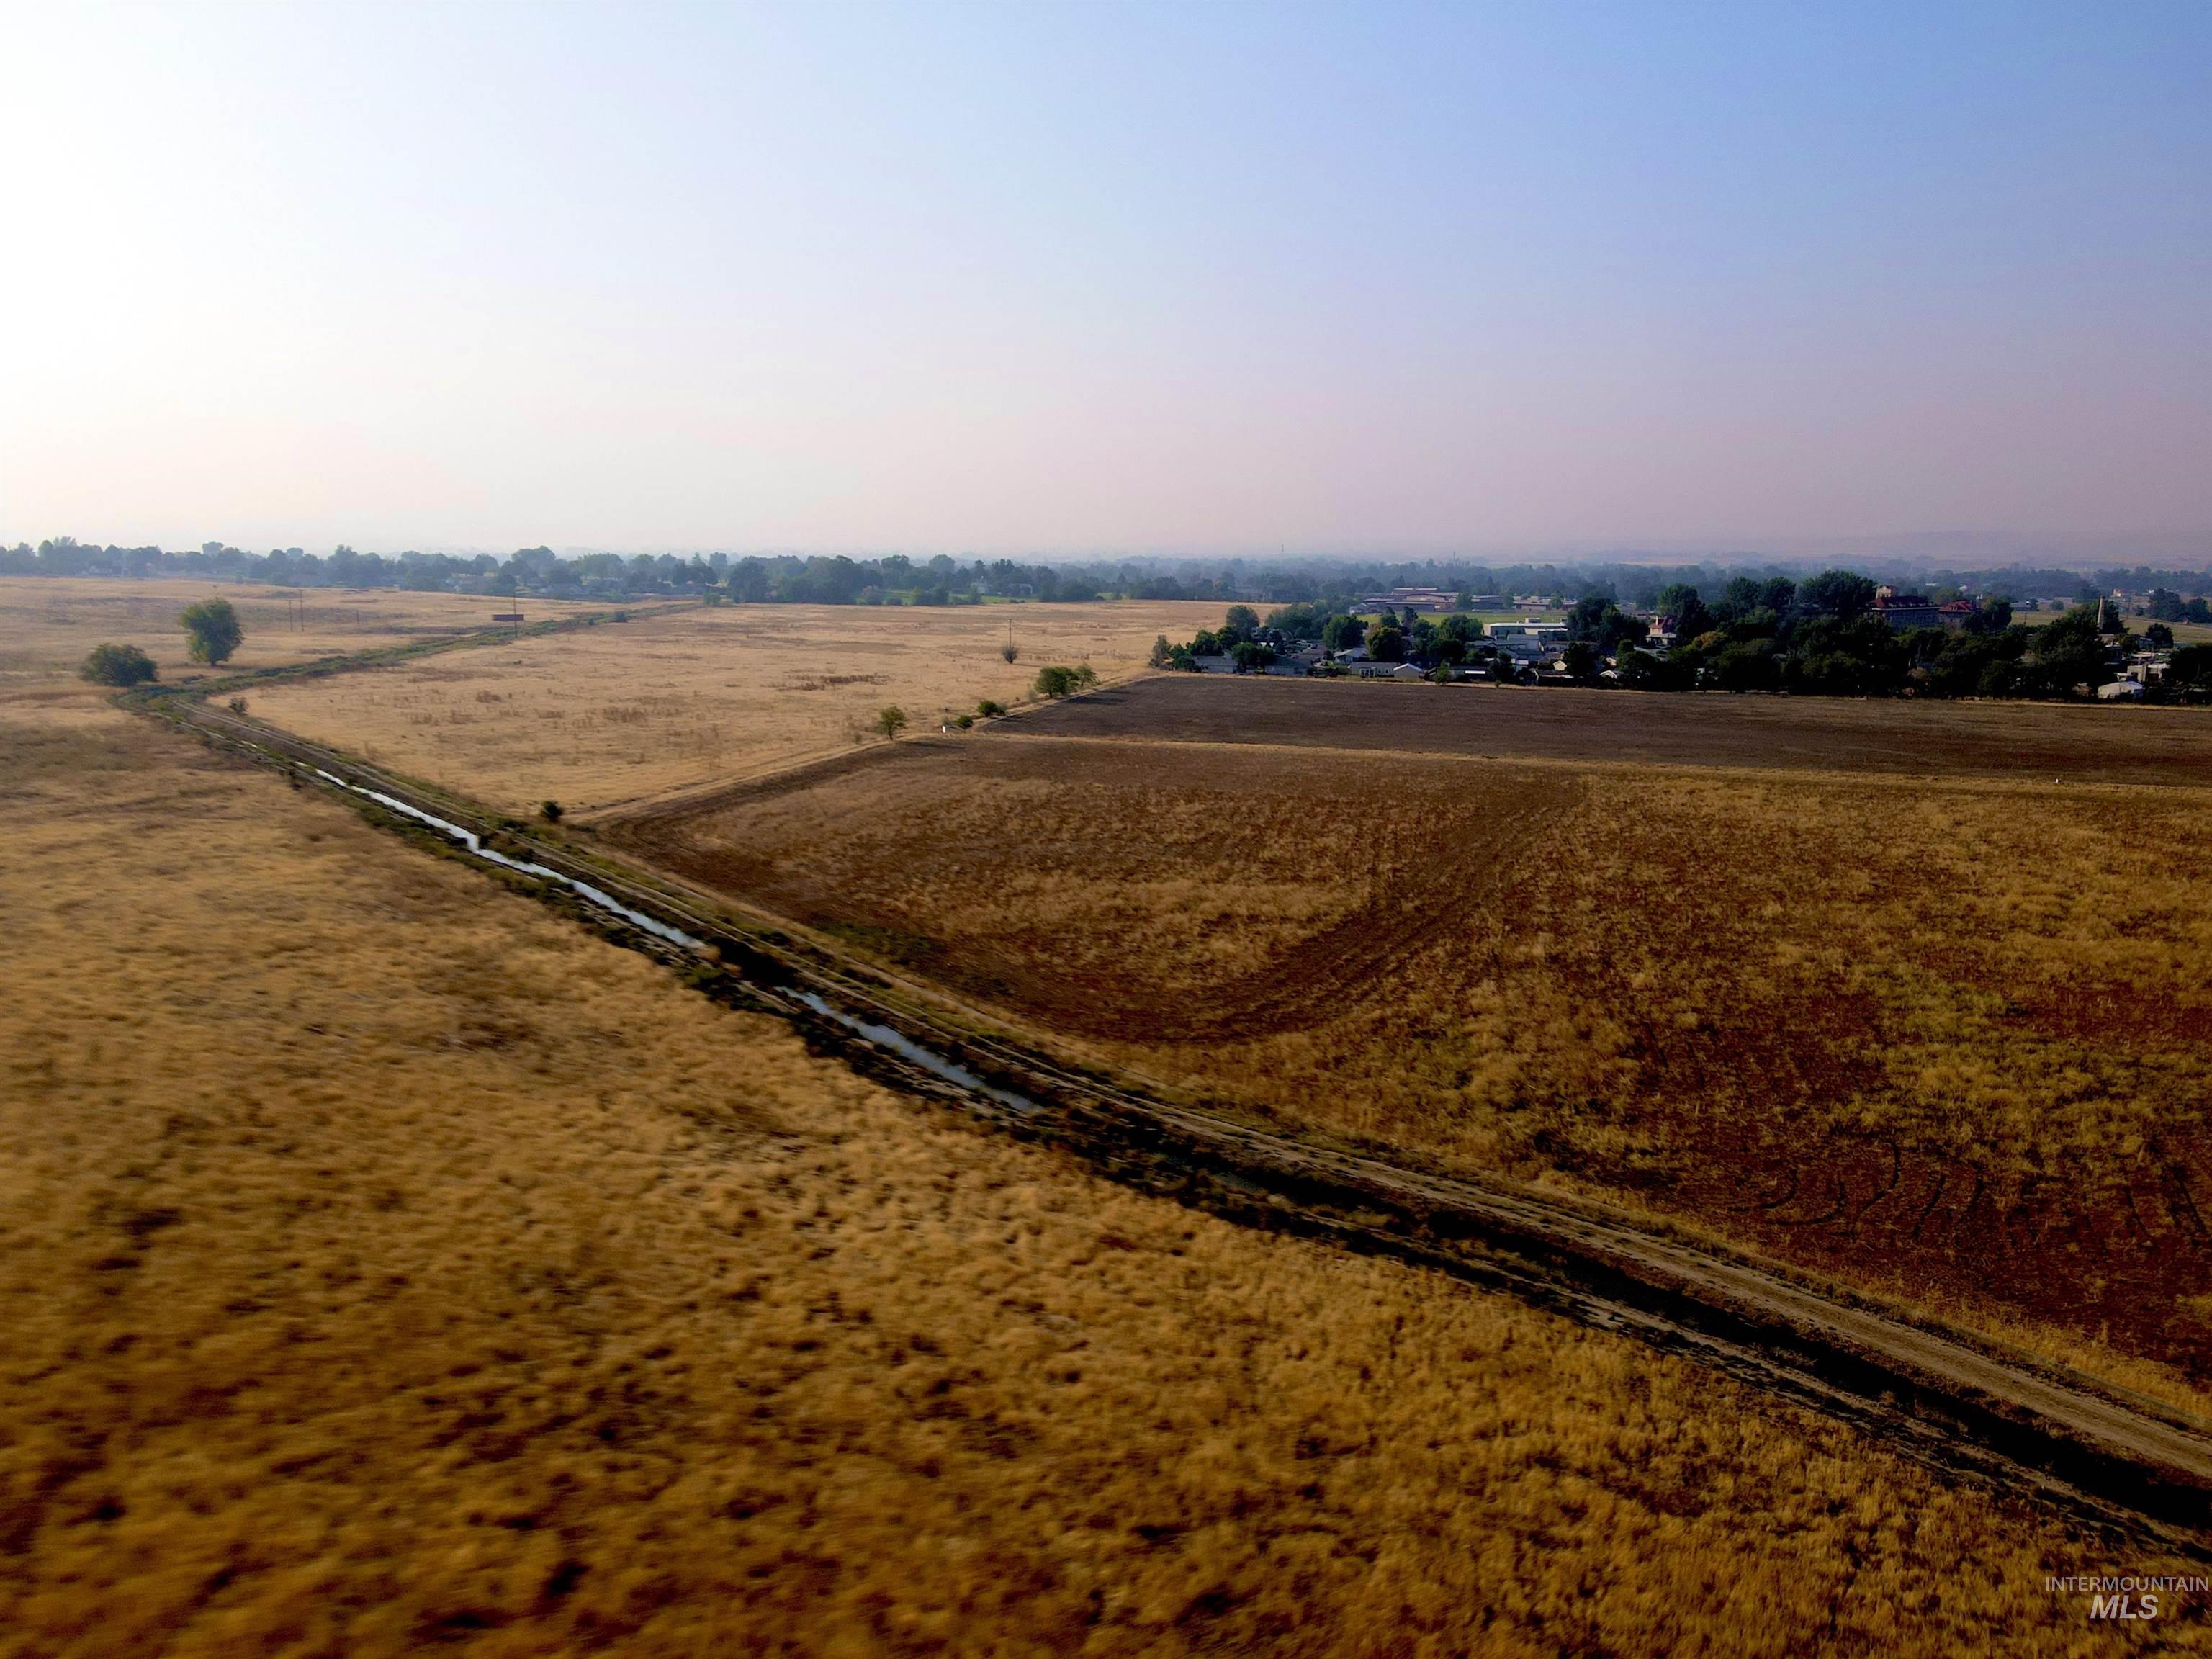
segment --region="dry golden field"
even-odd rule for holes
[[[219,672],[282,665],[485,627],[492,612],[514,608],[505,599],[386,591],[297,591],[257,585],[182,580],[118,580],[0,577],[0,701],[57,696],[93,647],[104,642],[136,645],[155,660],[164,684],[179,684]],[[236,656],[219,672],[191,662],[178,614],[198,599],[228,599],[240,615],[246,637]],[[585,607],[527,601],[520,607],[536,621]]]
[[[1508,761],[1308,748],[1026,738],[1013,726],[978,742],[920,744],[617,831],[668,867],[753,898],[1124,1066],[1257,1114],[1472,1168],[1572,1182],[1872,1289],[1937,1308],[2212,1413],[2212,872],[2203,858],[2212,792],[1956,772],[1942,776]]]
[[[1159,635],[1180,640],[1222,621],[1221,604],[1126,602],[942,608],[769,605],[702,609],[270,690],[255,695],[253,712],[310,738],[359,753],[512,813],[552,797],[578,813],[764,773],[854,744],[884,705],[898,705],[921,731],[988,698],[1009,705],[1025,697],[1039,665],[1087,663],[1109,681],[1139,671]],[[1019,658],[1011,665],[1001,657],[1010,628]]]
[[[150,724],[82,709],[0,718],[0,1645],[8,1655],[533,1653],[615,1646],[625,1653],[2086,1653],[2111,1644],[2043,1575],[2115,1565],[2157,1570],[1680,1362],[1419,1273],[1236,1228],[1119,1188],[809,1056],[781,1025],[718,1008],[541,907]],[[2131,1645],[2191,1645],[2203,1613],[2187,1606]]]

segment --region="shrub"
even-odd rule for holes
[[[234,609],[228,599],[216,599],[194,603],[181,613],[179,622],[188,636],[190,655],[194,661],[217,666],[232,656],[245,636]]]
[[[138,647],[127,645],[102,644],[95,647],[85,659],[80,670],[82,678],[98,684],[122,687],[157,681],[159,673],[154,661]]]
[[[976,709],[976,714],[986,719],[1003,715],[1006,712],[1005,707],[994,700],[986,699],[979,702]]]
[[[975,716],[965,713],[957,715],[952,723],[959,730],[967,730],[971,728],[975,723]]]
[[[558,823],[563,817],[564,810],[561,803],[550,799],[542,802],[540,809],[541,817],[549,823]]]
[[[2192,685],[2212,686],[2212,645],[2192,644],[2179,647],[2172,654],[2168,672],[2172,681]]]
[[[246,698],[242,696],[234,696],[228,700],[228,707],[234,714],[243,716],[247,713],[248,705]]]
[[[1048,666],[1039,671],[1034,688],[1037,695],[1049,698],[1061,697],[1096,684],[1096,673],[1086,665],[1073,668],[1060,665]]]

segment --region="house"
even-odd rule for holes
[[[1382,593],[1363,596],[1356,603],[1355,609],[1360,612],[1413,610],[1416,611],[1448,612],[1456,609],[1456,594],[1431,586],[1400,586]]]
[[[1516,662],[1527,663],[1550,659],[1559,655],[1565,642],[1565,630],[1561,629],[1537,633],[1515,634],[1498,638],[1493,629],[1492,635],[1499,653],[1511,657]]]
[[[2153,651],[2140,651],[2129,656],[2121,675],[2121,679],[2147,685],[2155,685],[2165,678],[2170,667],[2169,653]]]
[[[1981,608],[1975,600],[1961,598],[1943,604],[1937,607],[1942,625],[1953,630],[1962,629],[1972,623],[1981,615]]]
[[[1224,654],[1195,655],[1191,659],[1199,672],[1226,674],[1236,672],[1233,658]]]
[[[1877,588],[1872,613],[1885,621],[1894,632],[1917,628],[1935,628],[1943,625],[1942,609],[1924,595],[1899,592],[1887,584]]]
[[[2098,688],[2095,695],[2100,701],[2113,702],[2121,701],[2141,701],[2146,695],[2147,688],[2141,681],[2123,679],[2107,684]]]
[[[1502,622],[1490,625],[1486,630],[1486,637],[1501,642],[1517,639],[1534,640],[1554,645],[1564,645],[1570,638],[1570,630],[1565,624],[1531,617],[1518,623]]]

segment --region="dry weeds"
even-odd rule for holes
[[[537,1652],[617,1644],[626,1652],[1926,1653],[2102,1650],[2078,1601],[2045,1594],[2044,1573],[2106,1565],[2112,1553],[1681,1363],[1402,1269],[1251,1233],[1116,1188],[809,1057],[781,1026],[718,1009],[541,908],[368,828],[330,799],[228,767],[161,729],[110,716],[29,725],[0,716],[0,956],[11,991],[0,1021],[0,1651],[20,1654]],[[2192,1611],[2133,1633],[2145,1647],[2197,1638]]]
[[[1140,1072],[1257,1112],[1473,1167],[1577,1182],[1876,1289],[1955,1312],[2206,1410],[2212,1347],[2212,878],[2202,859],[2205,791],[1744,770],[1545,765],[1289,749],[1005,739],[906,755],[625,831],[662,862],[747,894]]]
[[[505,599],[386,591],[321,591],[276,589],[258,585],[179,580],[125,580],[0,577],[0,701],[95,694],[70,690],[70,678],[90,649],[102,642],[137,645],[155,660],[164,684],[177,684],[220,672],[283,665],[487,626],[490,612],[514,608]],[[238,611],[246,636],[236,656],[220,672],[190,662],[178,616],[189,604],[211,596],[228,599]],[[521,607],[534,617],[556,615],[572,607],[548,603]]]
[[[879,708],[896,703],[920,730],[989,698],[1009,705],[1024,697],[1042,664],[1087,662],[1109,680],[1139,670],[1159,634],[1182,638],[1221,621],[1222,605],[1134,602],[1077,605],[998,605],[950,609],[772,605],[691,611],[459,656],[273,690],[258,696],[254,711],[304,735],[378,760],[508,811],[526,810],[549,796],[580,812],[770,771],[850,746],[867,732]],[[1001,656],[1010,626],[1020,657],[1011,665]]]

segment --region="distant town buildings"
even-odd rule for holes
[[[1355,609],[1359,611],[1401,611],[1409,610],[1435,613],[1449,612],[1458,608],[1458,594],[1431,586],[1402,586],[1391,589],[1387,592],[1363,596],[1356,601]],[[1499,596],[1471,596],[1474,608],[1483,608],[1486,603],[1503,604]]]
[[[1872,611],[1894,630],[1943,627],[1956,629],[1966,628],[1981,611],[1976,601],[1961,598],[1939,604],[1923,594],[1900,593],[1887,585],[1877,588]]]

